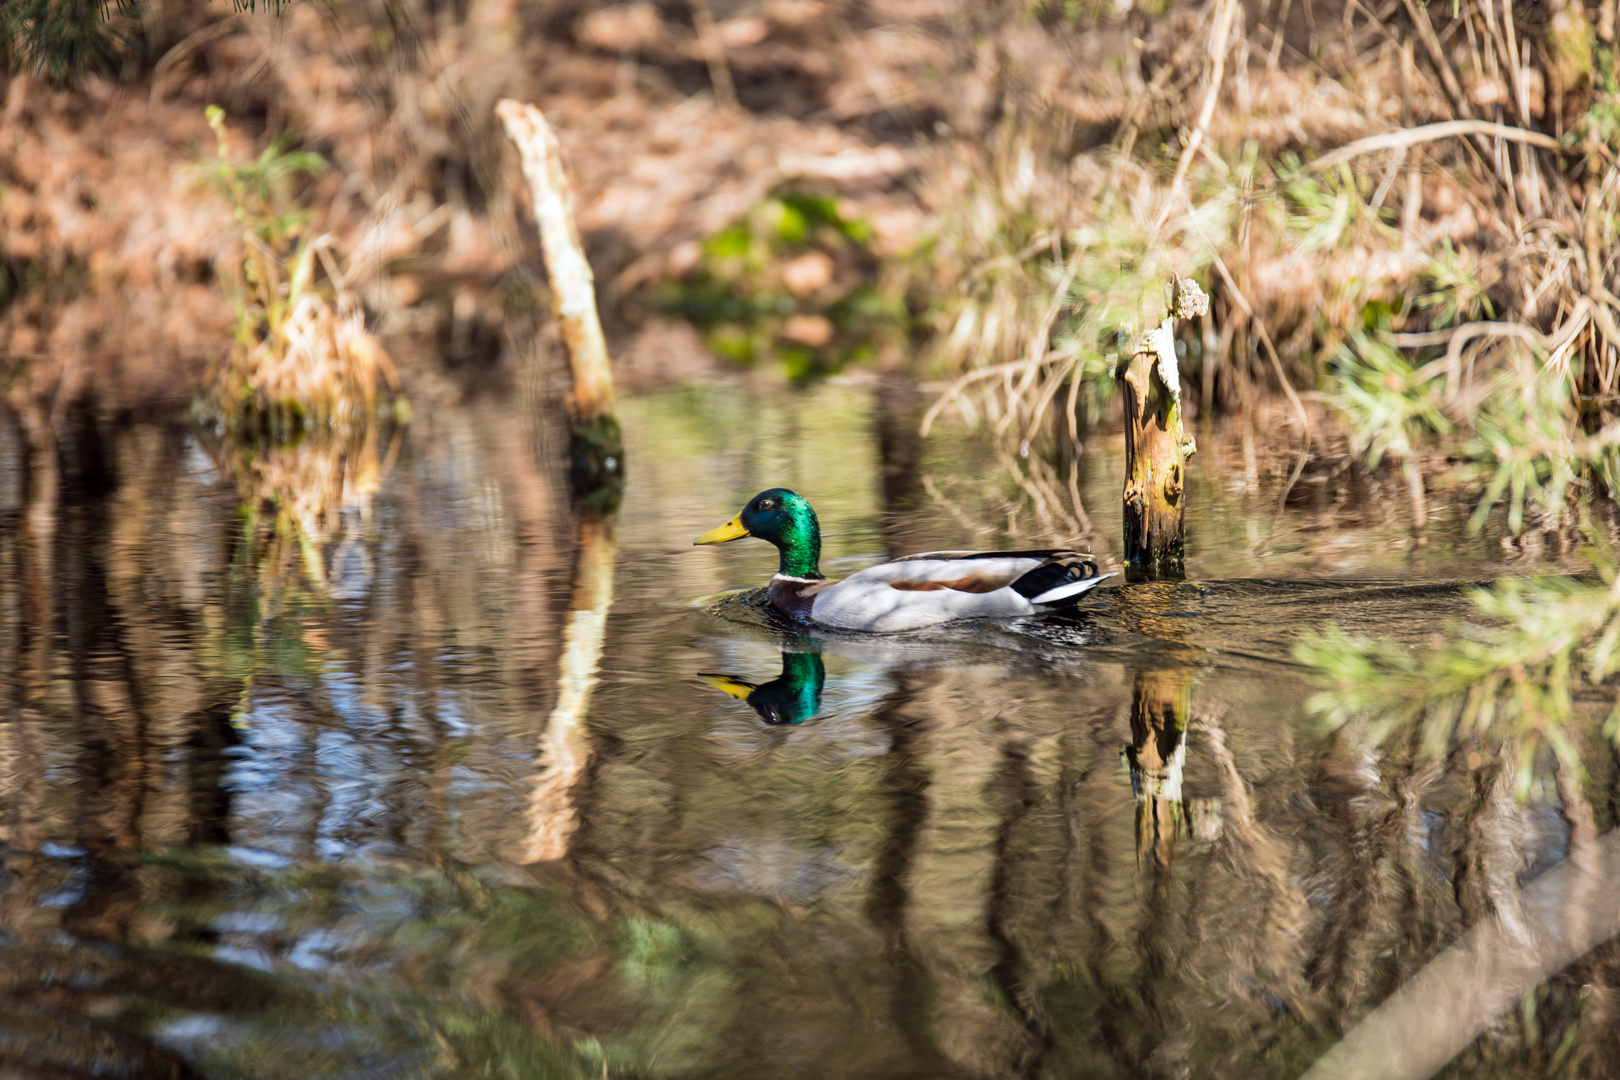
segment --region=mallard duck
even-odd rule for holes
[[[698,678],[736,699],[748,703],[768,725],[797,725],[815,716],[820,708],[820,698],[825,679],[825,669],[820,655],[814,652],[782,652],[782,672],[777,678],[759,685],[730,675],[700,673]]]
[[[752,536],[772,543],[780,550],[780,569],[767,586],[768,601],[782,613],[798,620],[836,629],[876,632],[904,631],[954,620],[1026,616],[1070,606],[1112,574],[1101,574],[1091,556],[1067,550],[995,551],[939,551],[908,556],[882,563],[835,582],[826,580],[819,571],[820,535],[818,519],[805,497],[787,488],[773,488],[756,495],[735,518],[695,539],[695,545],[715,544]]]

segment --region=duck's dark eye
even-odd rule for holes
[[[775,508],[775,501],[770,499],[764,499],[756,502],[756,509],[763,511],[767,511]]]

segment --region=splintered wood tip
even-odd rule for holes
[[[1191,278],[1178,278],[1176,280],[1176,293],[1174,305],[1174,313],[1177,318],[1186,319],[1197,317],[1207,314],[1209,310],[1209,298]]]
[[[495,106],[495,113],[502,122],[509,136],[515,140],[527,137],[532,138],[535,134],[544,130],[546,126],[543,115],[538,108],[531,104],[511,99],[501,99]]]

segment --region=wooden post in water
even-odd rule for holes
[[[1119,362],[1115,373],[1123,394],[1125,423],[1125,473],[1123,493],[1124,547],[1127,580],[1140,581],[1184,577],[1184,495],[1186,461],[1196,450],[1195,441],[1184,431],[1174,329],[1175,320],[1201,316],[1208,311],[1209,299],[1192,280],[1176,277],[1173,283],[1172,311],[1157,328],[1137,337]]]
[[[503,98],[494,109],[520,153],[523,171],[529,185],[553,297],[553,309],[562,331],[574,380],[569,405],[573,427],[571,446],[571,478],[577,492],[593,492],[618,483],[623,459],[621,432],[615,413],[615,398],[611,367],[596,307],[593,273],[583,251],[572,210],[572,199],[556,137],[536,106]]]

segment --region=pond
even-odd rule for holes
[[[768,544],[691,545],[763,487],[793,486],[820,511],[829,575],[910,551],[1090,541],[1105,563],[1119,552],[1119,438],[1095,433],[1077,458],[1008,457],[960,429],[914,435],[925,396],[906,384],[854,379],[796,389],[727,381],[644,393],[623,403],[628,481],[616,516],[573,508],[560,475],[556,426],[518,395],[419,406],[416,421],[335,467],[329,535],[273,538],[238,503],[275,462],[229,455],[179,417],[113,420],[84,412],[0,419],[0,1071],[19,1076],[1295,1077],[1489,912],[1503,894],[1563,861],[1570,834],[1547,766],[1521,803],[1492,761],[1427,759],[1314,727],[1303,706],[1314,688],[1289,651],[1299,631],[1325,623],[1421,645],[1470,612],[1464,585],[1531,568],[1576,569],[1464,531],[1468,505],[1437,507],[1426,547],[1412,544],[1400,488],[1314,464],[1284,496],[1294,459],[1257,458],[1242,425],[1202,432],[1189,495],[1188,581],[1105,587],[1069,616],[877,637],[779,632],[740,588],[762,585],[776,565]],[[1601,951],[1525,994],[1510,1017],[1468,1030],[1459,1076],[1583,1068],[1582,1012],[1611,1000]],[[1600,830],[1613,826],[1614,759],[1593,733],[1585,781]]]

